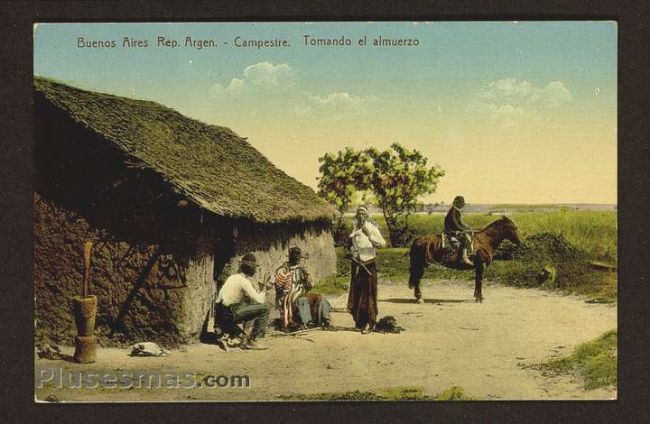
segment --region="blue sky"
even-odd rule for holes
[[[87,89],[159,102],[201,121],[227,126],[243,136],[284,171],[315,188],[319,155],[348,146],[385,148],[395,141],[420,150],[447,171],[436,193],[424,200],[449,202],[455,194],[464,194],[471,203],[520,202],[616,202],[616,140],[617,28],[614,22],[443,22],[271,23],[37,24],[34,31],[34,74],[50,77]],[[304,34],[319,38],[349,38],[354,45],[360,37],[418,38],[418,47],[305,47]],[[186,37],[217,40],[218,48],[165,48],[155,46],[158,35],[183,42]],[[247,39],[288,39],[291,47],[238,49],[232,45],[237,36]],[[78,48],[78,37],[88,40],[116,40],[117,48]],[[123,36],[150,40],[147,48],[122,48]],[[475,175],[488,164],[490,171]]]

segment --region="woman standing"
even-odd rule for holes
[[[369,221],[368,209],[361,205],[357,210],[354,222],[354,229],[350,235],[352,259],[351,268],[351,281],[348,302],[348,308],[355,322],[355,327],[365,334],[372,332],[377,319],[378,312],[377,301],[377,280],[376,257],[376,248],[383,247],[386,243],[376,225]]]

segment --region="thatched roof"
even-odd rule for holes
[[[334,212],[332,207],[316,195],[312,189],[292,178],[276,167],[251,145],[228,128],[203,123],[184,116],[176,111],[151,101],[144,101],[87,91],[36,76],[34,82],[36,92],[42,94],[47,101],[68,115],[73,120],[91,130],[161,176],[169,184],[199,206],[220,216],[248,219],[264,223],[277,223],[289,221],[317,221],[330,219]]]

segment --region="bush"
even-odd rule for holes
[[[513,253],[513,257],[524,259],[536,259],[540,258],[547,259],[557,259],[561,260],[574,259],[582,259],[585,255],[577,247],[572,244],[561,234],[545,232],[533,234],[526,238],[519,249],[516,249]]]

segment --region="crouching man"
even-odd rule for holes
[[[281,311],[283,328],[287,329],[293,322],[299,322],[299,329],[304,330],[319,325],[324,329],[332,331],[337,330],[331,323],[330,313],[331,307],[330,302],[321,295],[310,291],[314,285],[311,277],[305,267],[301,265],[302,253],[300,248],[292,246],[289,250],[288,260],[277,269],[275,278],[276,294],[276,307]]]
[[[256,257],[251,253],[246,253],[240,263],[239,273],[230,276],[224,283],[217,297],[215,315],[219,326],[232,337],[242,337],[244,341],[240,346],[241,348],[261,350],[269,348],[259,340],[264,337],[269,320],[270,310],[269,306],[265,304],[265,288],[261,287],[259,291],[254,288],[251,280],[257,270]],[[237,324],[251,320],[255,321],[250,335],[248,338]]]

